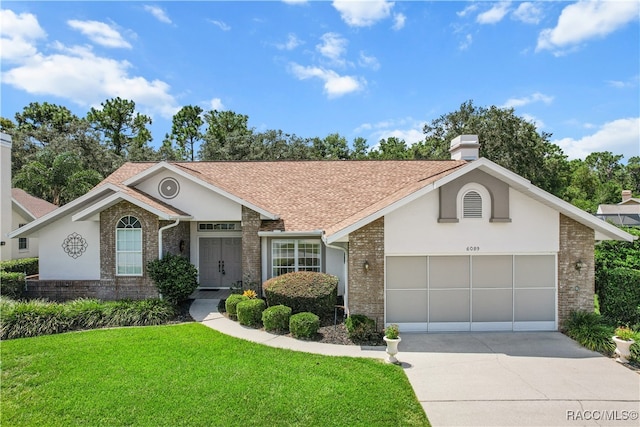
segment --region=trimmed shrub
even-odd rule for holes
[[[24,291],[25,287],[25,273],[15,272],[0,271],[0,295],[10,298],[15,299],[19,299],[22,295]]]
[[[168,322],[175,316],[174,308],[168,301],[156,299],[133,301],[119,301],[103,302],[93,299],[83,299],[60,303],[50,302],[38,299],[22,302],[1,298],[0,303],[0,339],[7,339],[38,336],[84,329],[91,329],[108,326],[131,326],[156,325]]]
[[[239,302],[246,301],[250,299],[248,297],[241,294],[232,294],[225,300],[225,309],[227,313],[232,319],[236,319],[237,313],[236,309]]]
[[[313,272],[293,272],[272,278],[264,283],[263,287],[266,297],[269,306],[282,305],[290,307],[293,313],[312,312],[323,318],[333,318],[337,297],[338,278],[329,274]]]
[[[147,264],[147,269],[151,278],[162,297],[175,305],[187,299],[195,291],[198,286],[197,277],[198,273],[196,268],[187,258],[180,256],[167,253],[162,259],[158,259],[151,261]]]
[[[601,316],[595,313],[583,311],[571,312],[568,319],[564,323],[563,328],[566,334],[583,346],[591,350],[611,355],[615,349],[615,345],[611,339],[614,333],[615,328],[606,324]]]
[[[345,322],[345,326],[347,330],[349,338],[355,343],[363,343],[379,341],[380,337],[380,333],[376,329],[376,325],[374,320],[364,315],[359,314],[355,314],[348,317]]]
[[[302,312],[290,316],[289,329],[293,337],[300,338],[311,338],[315,336],[320,326],[320,321],[318,316],[310,312]]]
[[[25,258],[21,259],[4,261],[0,262],[0,271],[11,272],[23,273],[27,276],[38,274],[39,270],[39,258]]]
[[[239,302],[236,307],[237,315],[239,323],[246,326],[256,327],[260,324],[262,317],[262,313],[266,307],[265,301],[261,299],[249,299],[244,301]]]
[[[291,308],[283,305],[275,305],[277,306],[272,306],[263,311],[262,316],[262,323],[267,331],[284,332],[288,331],[289,327],[289,323],[292,311]]]
[[[604,271],[600,275],[599,297],[600,313],[615,324],[635,324],[640,323],[640,271],[628,268],[616,268]]]

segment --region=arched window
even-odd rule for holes
[[[142,230],[140,221],[136,217],[130,216],[124,216],[118,222],[116,228],[116,275],[133,275],[138,276],[142,275]]]
[[[476,191],[472,190],[465,193],[463,197],[463,218],[483,218],[483,211],[482,196]]]

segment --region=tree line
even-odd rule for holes
[[[513,108],[479,107],[470,100],[463,103],[458,110],[440,116],[423,126],[424,140],[410,145],[402,139],[394,137],[382,139],[370,147],[366,138],[358,137],[350,143],[336,132],[323,137],[302,137],[279,130],[256,131],[248,125],[248,116],[230,111],[204,110],[198,106],[189,105],[182,108],[173,116],[171,130],[167,132],[157,150],[150,145],[153,140],[149,127],[153,119],[136,111],[135,102],[117,97],[104,101],[99,108],[91,108],[84,117],[77,116],[64,106],[47,103],[32,102],[12,119],[0,117],[0,130],[13,136],[12,167],[13,185],[55,204],[62,205],[84,194],[127,161],[197,161],[304,160],[342,160],[449,159],[449,142],[460,134],[477,134],[481,143],[480,154],[529,180],[535,185],[593,214],[600,203],[619,203],[622,189],[631,189],[634,195],[640,194],[640,156],[631,157],[624,165],[622,156],[607,151],[592,153],[583,160],[568,160],[560,147],[550,142],[551,133],[539,132],[534,124],[515,114]]]

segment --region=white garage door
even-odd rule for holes
[[[477,255],[473,256],[454,256],[386,257],[386,323],[398,323],[403,330],[430,331],[523,330],[556,330],[556,255]]]

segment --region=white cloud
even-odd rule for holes
[[[529,2],[525,2],[519,4],[518,8],[513,12],[513,18],[524,23],[531,24],[538,24],[542,17],[542,9],[536,4]]]
[[[326,33],[321,36],[322,43],[317,45],[315,49],[325,57],[330,59],[336,62],[344,62],[341,58],[346,52],[346,48],[348,41],[337,33]]]
[[[519,107],[530,104],[536,102],[542,102],[546,104],[550,104],[553,101],[554,97],[543,94],[539,92],[536,92],[531,95],[520,98],[511,98],[506,101],[502,106],[502,108],[514,108]]]
[[[279,43],[275,44],[276,48],[280,50],[292,50],[304,43],[302,41],[298,39],[296,35],[292,33],[291,32],[288,36],[287,41],[284,43]]]
[[[604,124],[594,133],[579,139],[569,138],[560,139],[552,142],[560,146],[569,159],[583,159],[588,155],[594,152],[610,151],[616,154],[623,154],[627,161],[630,157],[640,155],[640,117],[635,118],[627,118],[615,120]]]
[[[99,44],[106,47],[119,48],[126,48],[130,49],[132,46],[122,37],[120,33],[107,24],[102,22],[90,20],[88,21],[70,20],[66,22],[70,27],[79,31],[95,43]]]
[[[17,15],[10,9],[0,10],[0,23],[2,27],[2,36],[0,40],[0,56],[3,62],[7,61],[12,62],[28,58],[36,54],[37,50],[36,43],[38,39],[46,38],[46,33],[40,26],[35,15],[28,13],[22,13]]]
[[[169,24],[172,24],[172,22],[165,11],[161,8],[157,6],[148,5],[144,5],[144,10],[152,14],[155,18],[161,22]]]
[[[407,147],[424,140],[424,134],[422,130],[425,123],[416,120],[410,117],[396,119],[391,119],[374,123],[363,123],[353,131],[357,134],[368,132],[367,140],[372,144],[371,149],[375,149],[381,139],[387,139],[390,137],[395,137],[406,142]]]
[[[282,0],[284,3],[294,5],[306,4],[307,2],[307,0]]]
[[[225,107],[222,102],[220,98],[213,98],[207,103],[207,107],[211,109],[211,110],[224,111]]]
[[[129,75],[131,64],[126,61],[97,56],[87,47],[67,47],[56,41],[52,46],[57,52],[53,54],[37,53],[19,65],[2,73],[2,82],[34,95],[50,95],[70,100],[80,106],[94,106],[108,98],[119,97],[135,100],[136,104],[149,114],[158,113],[165,117],[170,118],[177,111],[175,99],[169,92],[170,88],[168,84],[159,80],[150,81],[143,77]]]
[[[464,8],[462,11],[456,12],[456,15],[460,17],[464,17],[469,14],[474,12],[478,9],[478,5],[475,3]]]
[[[471,34],[467,34],[462,42],[460,42],[459,47],[460,50],[465,50],[469,48],[473,41],[472,35]]]
[[[397,31],[401,29],[405,26],[406,18],[405,14],[399,13],[398,14],[394,14],[394,25],[393,23],[392,29]]]
[[[219,28],[223,31],[227,31],[231,30],[231,27],[229,25],[222,21],[217,20],[213,20],[209,19],[208,21],[213,24]]]
[[[476,18],[476,22],[480,24],[494,24],[501,21],[508,12],[510,7],[510,2],[501,2],[501,3],[494,4],[492,8],[485,12],[479,14]]]
[[[373,69],[374,71],[379,69],[380,68],[380,64],[378,60],[375,56],[367,56],[362,50],[360,53],[358,64],[362,67]]]
[[[312,66],[303,66],[295,63],[291,63],[289,68],[291,73],[300,80],[305,80],[311,78],[318,78],[324,82],[324,93],[330,98],[336,98],[354,92],[362,90],[366,85],[366,80],[352,76],[341,76],[334,71]]]
[[[525,114],[521,114],[521,117],[528,122],[534,124],[538,130],[543,129],[544,129],[545,125],[545,123],[540,119],[530,114],[524,113]]]
[[[342,20],[350,26],[359,27],[366,27],[374,24],[381,20],[385,19],[389,16],[395,3],[384,0],[360,1],[339,1],[337,0],[333,2],[333,7],[340,13]]]
[[[570,48],[592,38],[603,37],[615,31],[628,23],[638,19],[638,15],[640,11],[640,3],[636,1],[587,1],[583,0],[565,7],[561,13],[555,28],[543,29],[539,35],[536,51],[545,50],[551,50],[558,54],[563,54],[562,48]]]
[[[610,86],[619,89],[632,88],[637,87],[640,82],[640,75],[637,75],[627,80],[608,80],[606,83]]]

